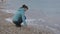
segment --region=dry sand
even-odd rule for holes
[[[20,27],[22,28],[18,27],[16,27],[13,23],[9,23],[3,19],[6,19],[4,18],[10,17],[13,15],[11,14],[7,14],[3,12],[0,10],[0,34],[55,34],[51,31],[45,30],[46,31],[39,29],[41,28],[37,29],[37,28],[30,25],[31,26],[25,27]]]

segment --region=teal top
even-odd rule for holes
[[[27,25],[25,19],[25,13],[24,8],[19,8],[18,10],[13,17],[13,21],[18,21],[19,17],[23,16],[22,17],[23,22],[26,26]]]

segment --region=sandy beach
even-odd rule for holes
[[[47,30],[44,29],[43,31],[40,27],[39,29],[36,27],[34,27],[30,25],[27,27],[20,27],[22,28],[18,27],[17,27],[12,23],[7,22],[5,19],[6,18],[13,16],[13,14],[4,13],[4,12],[0,10],[0,34],[54,34],[53,31]]]

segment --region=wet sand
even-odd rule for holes
[[[5,21],[5,18],[12,17],[14,15],[12,14],[5,13],[0,10],[0,34],[54,34],[53,31],[46,30],[42,30],[40,27],[39,29],[36,27],[34,27],[30,25],[27,27],[23,27],[19,28],[21,27],[17,27],[12,23],[8,23],[10,22]]]

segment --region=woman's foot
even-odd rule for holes
[[[21,25],[16,25],[16,27],[21,27]]]

